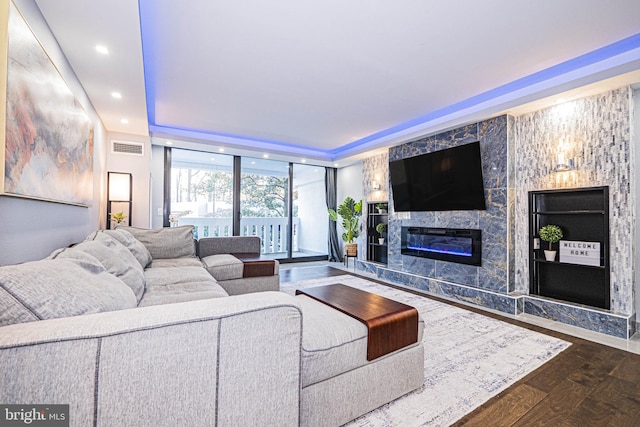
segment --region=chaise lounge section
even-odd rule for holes
[[[70,405],[71,425],[236,425],[323,426],[340,425],[419,387],[423,382],[422,321],[417,343],[371,361],[366,360],[367,330],[362,323],[310,298],[269,291],[230,296],[195,254],[197,245],[187,231],[180,228],[139,232],[137,237],[126,229],[93,232],[82,244],[56,251],[48,259],[0,268],[0,401],[9,404],[57,403]]]

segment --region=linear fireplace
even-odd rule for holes
[[[459,263],[480,266],[481,264],[481,230],[466,229],[433,228],[419,227],[402,227],[401,236],[401,254],[422,257]]]

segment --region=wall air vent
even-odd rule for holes
[[[144,143],[135,142],[121,141],[111,140],[111,152],[115,154],[123,154],[140,156],[144,155]]]

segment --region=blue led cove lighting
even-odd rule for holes
[[[246,135],[230,135],[218,132],[184,128],[179,126],[168,126],[156,122],[156,108],[158,92],[158,78],[161,59],[165,52],[157,34],[165,30],[158,16],[158,7],[154,0],[139,0],[141,36],[147,111],[149,130],[179,136],[188,132],[192,137],[205,140],[219,138],[232,138],[255,148],[263,146],[266,150],[278,146],[279,150],[293,154],[305,155],[310,149],[317,156],[331,160],[350,155],[357,150],[365,149],[382,139],[420,125],[426,125],[439,119],[485,103],[489,103],[503,96],[529,89],[534,91],[536,85],[578,71],[584,71],[581,77],[593,72],[589,68],[605,61],[627,53],[635,54],[636,50],[640,48],[640,33],[634,35],[574,58],[476,95],[469,98],[404,122],[331,150],[317,149],[280,141],[271,141]],[[628,63],[639,60],[635,58],[627,59]]]

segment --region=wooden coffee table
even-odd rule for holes
[[[328,285],[300,290],[296,290],[296,295],[303,294],[342,312],[364,323],[368,329],[367,361],[370,361],[387,354],[417,342],[418,336],[418,312],[414,307],[374,294],[341,284]]]

